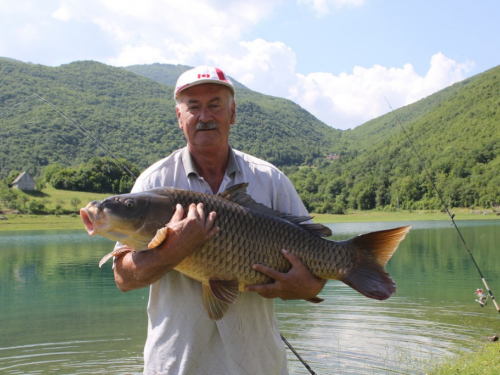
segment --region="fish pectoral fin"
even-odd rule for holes
[[[154,238],[152,239],[148,245],[148,249],[152,249],[158,246],[162,243],[164,242],[167,237],[168,229],[168,223],[166,226],[158,230]]]
[[[202,283],[202,299],[205,310],[212,321],[216,321],[221,319],[225,314],[229,308],[231,304],[220,300],[213,294],[212,289],[210,285],[206,283]]]
[[[101,268],[103,264],[107,262],[110,258],[116,256],[129,252],[133,251],[135,250],[127,246],[123,246],[114,250],[110,253],[106,255],[101,259],[99,263],[99,267]]]

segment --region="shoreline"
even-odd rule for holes
[[[340,223],[373,222],[410,221],[450,221],[448,214],[437,211],[403,211],[395,212],[373,211],[353,211],[343,215],[325,214],[311,214],[315,223]],[[4,217],[8,219],[0,220],[0,232],[4,231],[57,230],[84,229],[80,216],[76,214],[62,215],[0,214],[0,217]],[[467,220],[500,220],[500,216],[496,213],[489,210],[472,210],[463,208],[452,210],[455,215],[454,221]]]

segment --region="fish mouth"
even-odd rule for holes
[[[86,208],[81,208],[80,211],[80,216],[82,220],[86,230],[89,235],[92,236],[96,234],[95,228],[92,215]]]

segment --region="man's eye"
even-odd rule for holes
[[[134,206],[134,201],[131,199],[129,199],[124,202],[124,203],[126,207],[131,208]]]

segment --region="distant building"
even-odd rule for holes
[[[340,158],[340,154],[339,156],[337,153],[333,153],[331,154],[326,157],[328,161],[329,160],[335,160]]]
[[[33,178],[25,171],[20,174],[13,182],[11,186],[13,187],[11,188],[17,188],[24,191],[35,190],[35,182]]]

